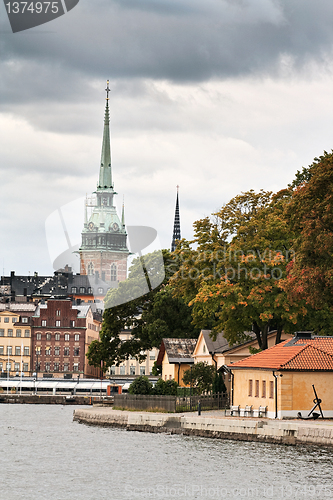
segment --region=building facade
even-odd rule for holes
[[[108,376],[124,377],[129,379],[130,381],[136,377],[142,375],[148,376],[152,375],[152,371],[154,364],[157,359],[158,353],[158,349],[152,348],[153,349],[142,352],[146,357],[146,358],[143,362],[139,362],[136,358],[130,356],[128,360],[124,360],[119,366],[111,366],[108,372]],[[124,342],[130,340],[132,335],[131,330],[123,330],[119,335],[120,341]]]
[[[0,372],[2,377],[9,377],[21,375],[28,376],[31,374],[31,317],[23,315],[21,316],[16,312],[9,310],[0,311]]]
[[[95,377],[100,375],[100,371],[88,365],[86,354],[91,341],[99,339],[99,332],[101,327],[102,317],[96,318],[90,305],[73,306],[71,300],[50,300],[45,304],[39,304],[32,319],[32,365],[36,374],[46,377],[75,377],[79,376],[88,377]]]

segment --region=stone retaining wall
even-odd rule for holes
[[[308,443],[329,446],[333,446],[333,422],[325,421],[318,422],[275,421],[259,419],[205,416],[204,414],[199,416],[176,414],[165,414],[119,411],[106,408],[94,408],[92,409],[75,409],[74,414],[74,420],[84,424],[94,425],[120,427],[135,431],[154,432],[166,432],[171,433],[223,439],[232,439],[246,441],[253,441],[294,445]]]

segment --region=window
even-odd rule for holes
[[[61,347],[57,346],[55,348],[55,356],[59,356],[60,354],[60,348]]]
[[[27,329],[26,328],[24,336],[26,337],[30,337],[30,331],[31,330]]]
[[[54,365],[54,371],[57,372],[59,371],[59,362],[55,362]]]
[[[71,327],[75,327],[75,322],[76,321],[72,320],[70,322]]]
[[[19,372],[20,370],[20,363],[16,362],[14,364],[14,370],[15,372]]]
[[[80,287],[79,290],[80,293],[85,294],[86,290],[85,291],[85,287]]]
[[[69,333],[66,333],[64,337],[65,337],[65,341],[69,341],[70,340],[70,336]]]
[[[150,351],[150,360],[155,360],[155,352],[154,351]]]
[[[64,350],[64,356],[69,356],[69,350],[70,352],[69,347],[65,347]]]
[[[135,375],[135,366],[131,365],[130,368],[130,375]]]
[[[4,329],[0,329],[0,337],[4,337]]]
[[[29,368],[28,363],[23,363],[23,370],[24,372],[28,372],[29,370]]]
[[[17,356],[21,355],[21,348],[19,346],[15,346],[15,355]]]
[[[68,363],[64,363],[64,372],[70,371],[69,370],[69,364]]]
[[[12,323],[16,323],[17,322],[17,318],[16,317],[12,317]]]
[[[46,362],[45,365],[45,370],[46,372],[50,372],[50,362]]]
[[[41,322],[41,326],[43,327],[47,326],[47,321],[46,320],[42,320]]]
[[[273,399],[274,397],[274,382],[272,381],[270,381],[269,397],[269,398]]]
[[[61,325],[61,324],[60,320],[56,320],[55,325],[56,327],[60,327]]]
[[[35,350],[36,351],[36,355],[38,355],[38,357],[41,353],[41,347],[39,346],[37,346]]]
[[[93,275],[94,273],[94,266],[92,262],[91,261],[88,265],[88,275]]]
[[[115,375],[116,368],[114,365],[110,367],[110,373],[111,375]]]
[[[252,397],[253,393],[253,381],[251,378],[249,381],[249,387],[248,396],[251,397]]]
[[[37,333],[36,336],[36,340],[41,340],[41,333]]]
[[[6,364],[6,371],[11,371],[11,364],[12,363],[8,362]]]
[[[60,341],[60,333],[55,333],[55,339],[56,341]]]
[[[71,293],[77,293],[77,288],[76,287],[72,287],[71,289]]]
[[[5,317],[4,320],[5,323],[9,323],[9,317]]]
[[[255,383],[255,397],[259,397],[259,380],[256,380]]]
[[[77,343],[80,339],[80,338],[79,334],[75,334],[75,340]]]
[[[16,332],[16,337],[21,337],[21,329],[17,329]]]
[[[172,380],[172,375],[169,375],[169,380]]]
[[[98,293],[101,294],[105,293],[104,292],[104,289],[101,287],[98,288]]]
[[[8,337],[13,337],[13,329],[8,329],[7,334]]]
[[[203,348],[203,353],[207,352],[206,351],[206,347],[204,343]]]
[[[0,362],[0,370],[2,373],[3,369],[3,364],[4,363]]]
[[[262,383],[262,398],[266,398],[266,380],[263,380]]]
[[[60,316],[61,314],[61,310],[56,310],[56,316]]]
[[[51,340],[51,333],[47,333],[46,336],[46,340]]]
[[[30,355],[30,351],[29,347],[24,347],[24,356],[28,356]]]
[[[12,346],[7,346],[7,355],[12,355]]]
[[[26,317],[22,317],[21,321],[23,322],[21,323],[28,323],[28,318]]]
[[[116,264],[113,263],[111,266],[111,281],[117,281],[117,268]]]
[[[120,375],[125,375],[125,365],[121,365],[123,366],[120,366]]]
[[[48,356],[52,355],[51,354],[51,347],[46,347],[45,351],[45,355]]]
[[[0,355],[3,355],[4,353],[4,346],[0,346]]]
[[[92,294],[93,292],[92,293],[92,288],[90,287],[88,287],[87,292],[88,294]]]
[[[79,356],[80,352],[80,349],[77,347],[75,347],[74,350],[74,356]]]
[[[78,372],[79,370],[79,363],[74,363],[73,366],[73,370],[74,372]]]
[[[145,366],[140,366],[140,375],[145,375],[146,374],[145,371]]]

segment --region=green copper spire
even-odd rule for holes
[[[109,113],[109,91],[110,93],[109,85],[109,81],[107,81],[107,88],[105,89],[107,94],[106,101],[103,138],[101,159],[99,179],[98,189],[112,188],[111,156],[110,141],[110,131],[109,124],[110,120]]]
[[[125,219],[124,204],[124,199],[123,197],[122,212],[122,225],[124,229],[125,226]]]

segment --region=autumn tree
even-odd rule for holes
[[[294,182],[291,186],[293,190],[291,199],[286,208],[286,215],[289,219],[291,229],[295,235],[293,246],[295,253],[295,259],[288,265],[288,276],[284,283],[289,296],[293,300],[301,300],[305,299],[306,303],[321,311],[327,308],[331,309],[333,305],[333,153],[324,152],[323,156],[316,158],[311,166],[298,173]]]
[[[267,349],[267,335],[270,329],[278,329],[277,342],[283,329],[287,331],[294,331],[298,321],[307,312],[303,303],[290,301],[280,285],[280,280],[286,276],[286,266],[293,257],[292,248],[292,237],[287,220],[284,216],[284,204],[289,200],[290,191],[286,190],[274,195],[270,192],[261,191],[257,193],[251,190],[235,197],[215,214],[213,221],[205,219],[195,224],[195,239],[189,243],[181,242],[176,252],[180,259],[179,269],[170,280],[176,291],[191,300],[189,304],[193,306],[193,322],[202,328],[211,328],[215,335],[222,330],[231,345],[248,339],[247,332],[254,330],[261,349]],[[191,253],[191,244],[198,245]]]

